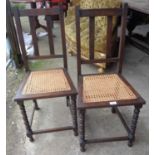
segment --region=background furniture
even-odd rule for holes
[[[123,0],[123,1],[128,3],[129,6],[128,17],[129,15],[127,27],[129,33],[128,38],[129,42],[136,47],[148,54],[149,54],[149,32],[147,32],[147,34],[145,36],[140,34],[135,34],[134,35],[133,30],[139,25],[149,24],[149,0]]]
[[[29,3],[30,4],[32,9],[36,9],[37,7],[36,3],[38,2],[42,2],[44,0],[9,0],[13,3],[27,3],[25,4]],[[47,29],[44,25],[40,24],[37,16],[35,18],[35,24],[34,22],[35,26],[35,29],[42,28],[46,31],[47,31]]]
[[[76,137],[77,133],[77,125],[76,102],[76,98],[77,92],[67,72],[67,64],[66,47],[64,27],[64,19],[62,7],[61,8],[39,9],[32,9],[22,10],[14,9],[14,13],[16,24],[16,28],[21,49],[23,61],[24,63],[25,69],[27,73],[18,90],[14,99],[16,101],[20,108],[23,118],[27,133],[27,137],[29,137],[30,141],[33,141],[33,135],[36,134],[52,132],[58,131],[69,130],[73,130]],[[72,116],[73,122],[73,126],[69,126],[51,129],[36,130],[32,130],[32,125],[33,117],[35,110],[40,110],[37,103],[37,99],[55,98],[56,97],[66,97],[67,101],[67,105],[69,106]],[[34,24],[36,16],[40,16],[42,15],[46,16],[47,28],[50,53],[47,55],[41,55],[38,46],[38,42],[35,31],[35,26]],[[63,62],[64,68],[60,68],[47,70],[37,71],[30,71],[28,63],[29,60],[46,59],[51,59],[53,58],[63,58]],[[27,56],[24,43],[22,28],[20,17],[28,17],[30,23],[31,33],[33,37],[33,43],[35,50],[35,56]],[[60,23],[60,29],[62,40],[62,54],[56,54],[55,52],[51,26],[51,17],[54,13],[54,15],[59,15]],[[24,103],[27,100],[32,100],[34,103],[34,107],[31,119],[29,123]]]
[[[121,74],[122,72],[122,67],[124,55],[125,38],[125,34],[127,17],[127,4],[124,4],[122,9],[117,8],[99,9],[79,9],[79,7],[76,8],[76,29],[77,51],[77,58],[78,80],[78,87],[79,93],[77,106],[79,114],[79,126],[80,148],[83,153],[85,150],[85,144],[103,142],[117,141],[128,140],[128,146],[132,146],[135,139],[135,132],[140,110],[145,102],[143,99],[134,89]],[[86,122],[85,114],[86,110],[93,108],[112,108],[112,112],[117,113],[128,134],[127,136],[95,139],[90,139],[85,137],[85,120]],[[108,52],[111,51],[112,31],[112,22],[113,16],[121,16],[121,28],[120,33],[119,52],[117,57],[96,58],[94,53],[95,43],[94,36],[95,38],[95,18],[98,16],[107,16],[107,31],[106,29],[107,37],[107,42],[106,47]],[[109,74],[83,74],[81,68],[81,64],[87,64],[100,63],[103,62],[113,62],[117,63],[117,71],[113,73]],[[79,19],[84,17],[87,17],[89,20],[89,59],[87,60],[82,59],[81,54],[81,45],[82,39],[80,35],[80,22],[82,21]],[[127,124],[125,120],[120,112],[118,107],[122,106],[134,106],[134,111],[130,128]]]

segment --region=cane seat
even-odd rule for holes
[[[55,92],[67,91],[71,90],[70,86],[65,75],[63,70],[61,69],[56,69],[52,70],[36,71],[31,72],[23,89],[23,95],[34,94],[46,93]]]
[[[122,81],[120,77],[116,74],[111,74],[107,75],[100,75],[84,76],[83,79],[83,102],[86,103],[100,102],[109,101],[115,101],[122,100],[135,99],[137,98],[133,91],[127,85],[124,81]]]

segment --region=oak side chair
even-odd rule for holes
[[[76,101],[77,91],[67,71],[67,62],[66,47],[64,27],[64,15],[61,5],[60,7],[47,9],[33,9],[21,10],[15,9],[14,12],[17,33],[20,46],[24,63],[25,69],[27,73],[18,90],[14,99],[17,103],[19,105],[24,122],[26,128],[27,136],[30,140],[30,141],[34,141],[33,135],[38,134],[52,132],[67,130],[73,130],[75,136],[79,135],[78,134],[77,129],[77,122]],[[73,126],[68,126],[56,128],[48,129],[36,130],[32,130],[32,123],[35,110],[39,110],[39,107],[37,103],[37,99],[55,98],[57,97],[66,97],[67,104],[71,112],[73,122]],[[46,16],[46,19],[48,34],[49,47],[50,51],[48,55],[41,55],[39,51],[37,38],[35,30],[35,16]],[[51,59],[53,58],[61,58],[63,61],[63,66],[65,67],[52,69],[36,71],[30,71],[29,62],[30,60],[43,59]],[[20,17],[28,17],[30,25],[33,42],[33,47],[34,45],[35,52],[33,56],[28,56],[26,53],[24,41],[23,37],[22,28]],[[62,41],[62,54],[56,54],[54,48],[54,44],[52,35],[51,20],[51,15],[58,15],[60,20],[60,29]],[[34,107],[31,119],[32,120],[28,121],[28,117],[26,111],[24,103],[27,100],[32,100],[34,104]]]
[[[135,132],[140,110],[145,102],[144,100],[127,81],[121,74],[122,72],[122,67],[124,55],[125,35],[126,24],[127,18],[127,4],[123,4],[121,8],[92,9],[80,9],[79,5],[76,8],[76,28],[77,50],[77,58],[78,80],[78,91],[79,95],[77,105],[78,112],[79,116],[79,129],[80,149],[83,153],[85,150],[85,144],[103,142],[117,141],[128,140],[128,146],[132,146],[133,142],[135,139]],[[85,113],[87,109],[91,109],[93,108],[111,108],[113,113],[117,113],[119,117],[127,132],[127,136],[106,138],[94,139],[85,139]],[[121,16],[121,25],[119,47],[119,52],[117,57],[108,57],[104,59],[98,59],[94,58],[94,48],[95,18],[100,16],[106,16],[108,25],[107,28],[107,51],[111,51],[112,29],[112,22],[113,16]],[[117,69],[114,73],[102,74],[83,74],[81,68],[82,64],[87,64],[100,63],[103,62],[110,62],[117,63]],[[81,50],[80,29],[80,17],[89,17],[89,60],[83,60],[81,57]],[[118,107],[122,106],[134,106],[134,111],[130,128],[127,124],[125,120],[120,112]]]

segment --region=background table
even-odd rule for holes
[[[149,24],[149,0],[123,0],[123,1],[128,3],[129,9],[129,13],[128,11],[129,18],[128,22],[127,27],[129,34],[129,40],[133,45],[137,47],[143,51],[148,54],[149,52],[149,31],[145,37],[139,35],[139,36],[132,33],[136,26],[144,24]]]

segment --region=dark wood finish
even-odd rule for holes
[[[37,39],[36,31],[35,26],[36,28],[35,16],[30,16],[29,19],[30,27],[32,38],[32,40],[34,48],[34,54],[37,56],[39,56],[38,42],[38,37]]]
[[[84,64],[98,63],[109,62],[117,62],[118,66],[118,73],[121,73],[122,69],[123,60],[124,56],[124,50],[125,36],[125,32],[127,16],[127,4],[126,6],[125,4],[123,9],[119,8],[111,9],[79,9],[79,7],[76,7],[76,30],[77,48],[77,58],[78,64],[77,62],[78,70],[78,78],[81,74],[81,62]],[[94,49],[94,20],[95,16],[104,16],[102,15],[107,16],[107,37],[107,57],[104,59],[95,59],[94,56],[94,52],[92,52]],[[81,55],[81,50],[80,31],[80,17],[87,17],[90,19],[89,26],[90,33],[89,46],[89,51],[90,59],[88,60],[82,60]],[[108,55],[109,54],[111,53],[112,37],[113,32],[112,27],[112,17],[115,16],[121,16],[121,34],[119,46],[119,50],[118,57],[111,57],[111,55]]]
[[[116,62],[121,59],[117,57],[115,58],[108,58],[104,59],[90,60],[81,60],[81,64],[88,64],[97,63],[101,63],[105,62],[108,63],[112,62]]]
[[[45,16],[50,15],[50,16],[55,15],[59,15],[60,13],[60,8],[58,7],[56,8],[54,8],[50,9],[52,8],[48,8],[44,9],[46,8],[36,9],[28,9],[20,10],[20,17],[29,16],[34,16],[47,15]]]
[[[108,58],[112,55],[108,55],[111,54],[112,42],[112,16],[108,16],[107,19],[107,35],[108,33],[107,38],[107,55],[106,55]]]
[[[34,2],[34,0],[9,0],[13,3],[29,3]],[[35,2],[40,2],[40,0],[35,0]]]
[[[16,29],[18,38],[19,45],[21,49],[22,55],[22,59],[24,63],[25,70],[28,71],[29,71],[28,61],[26,57],[27,57],[26,52],[24,40],[23,35],[22,28],[19,16],[19,10],[18,9],[14,9],[14,13],[16,25]]]
[[[34,104],[35,110],[39,110],[40,109],[38,105],[37,100],[33,100]]]
[[[94,58],[94,47],[95,33],[95,18],[93,17],[89,17],[89,56],[90,60],[93,60]]]
[[[64,21],[64,17],[62,5],[60,5],[61,10],[60,8],[60,10],[59,17],[61,29],[61,33],[62,43],[62,47],[64,59],[64,68],[68,69],[67,68],[67,60],[66,45],[65,33],[65,29],[64,26],[65,28]]]
[[[77,112],[76,108],[77,110],[76,105],[76,94],[75,96],[71,96],[71,103],[70,108],[72,116],[73,122],[74,131],[74,135],[77,136],[78,135],[78,131],[77,128],[78,130],[77,116]]]
[[[112,9],[106,8],[104,9],[92,9],[94,10],[90,9],[81,9],[79,10],[80,16],[81,17],[88,17],[88,16],[92,17],[99,16],[103,16],[104,13],[104,16],[120,16],[122,14],[122,10],[118,8],[119,9],[116,8]]]
[[[63,55],[57,55],[59,54],[55,55],[51,55],[50,56],[48,55],[33,56],[28,56],[28,59],[32,60],[39,59],[48,59],[59,58],[63,58]]]
[[[81,74],[81,45],[80,30],[80,17],[79,19],[80,15],[80,12],[79,11],[80,7],[78,6],[77,6],[75,11],[76,25],[76,37],[77,51],[77,67],[78,79]]]
[[[117,107],[114,107],[116,108],[112,107],[114,108],[117,113],[121,121],[125,128],[128,134],[130,131],[130,129],[127,124],[125,120]]]
[[[33,131],[33,134],[40,134],[54,132],[58,132],[67,130],[71,130],[75,129],[71,126],[67,126],[65,127],[55,128],[49,129],[37,130]]]
[[[117,141],[128,140],[128,145],[131,146],[133,142],[134,139],[136,126],[140,109],[145,102],[144,100],[134,88],[128,82],[121,74],[122,73],[122,69],[124,56],[125,34],[127,17],[127,4],[125,4],[119,9],[81,9],[78,7],[76,7],[76,30],[77,52],[77,59],[78,81],[78,85],[79,91],[78,102],[77,106],[79,113],[79,129],[80,145],[80,149],[83,153],[85,150],[85,145],[91,143],[97,143],[106,142]],[[83,77],[85,76],[96,75],[100,75],[98,74],[82,74],[81,68],[82,64],[104,63],[102,62],[110,63],[108,62],[113,62],[117,63],[117,69],[115,73],[119,76],[122,81],[126,84],[135,95],[136,99],[128,100],[130,99],[122,100],[117,100],[117,105],[111,105],[108,103],[112,101],[93,102],[89,103],[84,103],[83,100]],[[112,112],[117,114],[127,132],[127,136],[117,137],[106,138],[94,139],[86,139],[85,136],[85,111],[92,108],[112,108]],[[93,54],[94,50],[94,34],[94,29],[95,25],[94,24],[94,19],[98,16],[107,16],[107,50],[107,55],[105,59],[95,59]],[[89,40],[89,52],[90,56],[88,60],[83,60],[81,57],[81,50],[80,29],[80,17],[88,17],[89,19],[89,30],[90,28],[89,35],[90,39]],[[112,40],[112,35],[114,30],[112,28],[112,17],[114,16],[121,16],[121,25],[120,36],[119,47],[118,56],[112,57],[112,56],[108,54],[109,53],[111,52]],[[117,108],[122,106],[135,106],[135,108],[132,120],[131,127],[129,127],[123,116],[119,110],[120,109]]]
[[[41,2],[41,0],[35,0],[36,1],[32,0],[9,0],[13,3],[29,3],[32,9],[37,9],[37,5],[36,4],[37,2]],[[40,24],[37,16],[35,16],[35,29],[42,28],[46,31],[47,30],[45,26]],[[43,4],[43,2],[41,3]],[[43,7],[43,5],[41,6]],[[45,0],[42,0],[43,1]]]
[[[50,54],[53,55],[55,54],[54,49],[53,35],[52,28],[51,30],[52,26],[51,16],[46,16],[47,27],[48,35],[49,44],[50,50]]]
[[[27,137],[29,137],[30,141],[33,142],[34,140],[32,136],[33,133],[30,125],[28,120],[25,108],[23,101],[17,102],[18,106],[19,105],[21,111],[21,115],[22,114],[25,126],[26,127]]]
[[[69,106],[70,104],[70,97],[68,95],[66,98],[66,105]]]
[[[86,145],[87,144],[92,143],[100,143],[107,142],[120,141],[128,140],[128,136],[123,136],[125,137],[114,137],[110,138],[96,139],[92,139],[88,140],[90,139],[85,140]]]
[[[21,49],[25,67],[27,73],[20,86],[18,90],[14,99],[18,104],[20,106],[21,112],[23,116],[24,121],[27,133],[27,137],[29,137],[30,141],[34,140],[32,136],[34,134],[40,134],[44,133],[61,131],[68,130],[73,130],[75,136],[79,135],[78,134],[77,129],[77,120],[76,101],[77,91],[67,71],[67,63],[66,44],[65,40],[64,21],[64,17],[61,5],[60,7],[52,9],[36,9],[20,10],[16,9],[15,8],[14,13],[16,24],[16,28]],[[28,64],[28,60],[45,59],[49,59],[56,58],[63,58],[63,62],[64,66],[63,68],[54,68],[63,70],[65,76],[71,89],[69,91],[65,91],[46,93],[34,94],[26,95],[22,93],[24,87],[31,72],[30,71]],[[36,130],[37,131],[32,130],[33,117],[35,113],[36,110],[39,110],[39,105],[38,107],[37,100],[40,99],[50,98],[54,98],[56,97],[66,97],[67,99],[68,105],[71,110],[71,113],[73,121],[73,126],[69,126],[57,128],[50,129]],[[36,36],[35,27],[35,17],[41,15],[42,15],[46,16],[47,24],[47,28],[49,43],[48,41],[50,50],[49,55],[40,55],[38,47],[38,41]],[[35,52],[36,52],[34,56],[27,56],[24,41],[22,30],[22,27],[20,19],[21,15],[29,18],[30,25],[33,42],[33,44],[35,48]],[[60,20],[60,26],[62,41],[62,54],[55,54],[54,49],[54,42],[53,42],[50,17],[52,14],[58,15]],[[24,105],[24,101],[26,101],[27,100],[32,100],[34,104],[33,112],[32,113],[30,123],[28,120],[26,112]],[[69,102],[69,101],[71,97],[71,102]]]
[[[32,112],[30,120],[30,125],[32,128],[33,120],[34,116],[36,108],[35,110],[35,106],[34,105]]]
[[[118,64],[118,73],[122,73],[122,68],[124,57],[125,38],[126,25],[127,21],[127,5],[124,5],[124,8],[122,12],[121,23],[121,27],[120,38],[119,49],[119,53],[118,54],[120,58],[120,60]]]
[[[79,110],[79,132],[80,144],[80,148],[81,152],[84,152],[85,150],[85,110]]]
[[[132,120],[131,127],[128,137],[129,137],[128,146],[130,146],[130,148],[133,144],[134,139],[135,141],[135,133],[138,119],[140,111],[140,110],[142,107],[142,105],[138,105],[140,106],[135,106],[134,112]]]
[[[67,62],[66,43],[65,37],[64,22],[64,17],[62,9],[62,8],[61,4],[60,7],[49,9],[32,9],[22,10],[14,9],[14,14],[17,27],[18,36],[20,45],[21,45],[22,54],[26,71],[29,71],[28,60],[29,59],[40,59],[58,58],[62,58],[62,56],[63,55],[64,68],[68,69],[67,68]],[[36,35],[35,24],[35,17],[38,16],[42,16],[40,15],[44,15],[46,16],[47,24],[47,30],[48,34],[49,46],[50,51],[49,55],[43,55],[45,56],[40,55],[38,45],[38,40]],[[31,31],[34,48],[35,55],[33,56],[27,56],[22,32],[22,28],[21,24],[20,17],[24,17],[22,16],[27,16],[29,19]],[[52,36],[52,31],[51,27],[52,23],[51,22],[51,18],[49,18],[53,15],[58,15],[60,20],[60,25],[61,25],[60,29],[61,33],[62,41],[62,55],[58,55],[55,54],[54,49],[54,42]]]

